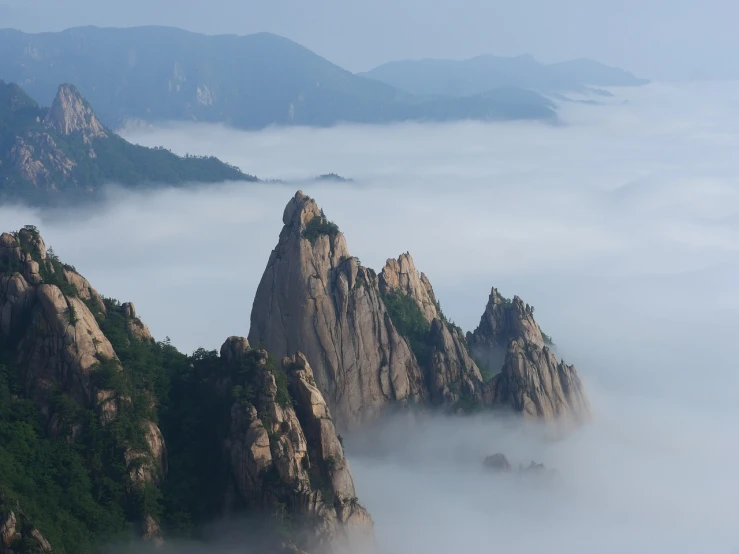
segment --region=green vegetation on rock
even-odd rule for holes
[[[429,341],[430,326],[414,299],[396,290],[390,290],[381,296],[393,324],[400,334],[407,339],[410,347],[419,363],[424,365],[428,362],[431,352]]]
[[[314,245],[319,236],[324,235],[331,237],[335,236],[340,232],[337,225],[327,219],[322,209],[320,215],[312,218],[306,226],[301,236],[308,240]]]

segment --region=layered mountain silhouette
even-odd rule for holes
[[[500,87],[517,87],[546,93],[575,91],[580,92],[593,91],[592,87],[636,86],[647,84],[647,80],[637,78],[630,72],[586,59],[579,59],[551,64],[542,64],[531,56],[503,57],[484,55],[465,60],[454,60],[434,59],[394,61],[379,66],[360,75],[386,83],[406,92],[417,95],[464,96],[479,94]]]
[[[552,120],[555,116],[552,103],[537,93],[513,87],[487,89],[463,98],[428,98],[418,97],[383,83],[352,74],[288,39],[266,33],[243,36],[227,35],[209,36],[166,27],[144,27],[123,29],[86,27],[55,33],[28,34],[13,30],[0,30],[0,78],[21,84],[42,105],[51,102],[59,82],[74,83],[95,107],[104,123],[114,128],[127,120],[179,120],[216,122],[254,130],[270,125],[330,125],[341,122],[364,123],[384,123],[410,120],[421,121],[528,119]]]

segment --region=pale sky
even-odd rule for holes
[[[209,0],[129,0],[120,3],[109,0],[0,0],[0,27],[13,27],[28,31],[59,30],[78,25],[127,26],[154,24],[175,26],[201,32],[247,34],[266,30],[292,39],[349,70],[361,71],[394,59],[433,57],[462,58],[485,53],[508,55],[529,53],[543,61],[554,61],[585,56],[629,69],[643,77],[659,79],[706,77],[739,77],[739,35],[734,28],[739,17],[739,4],[734,0],[437,0]]]

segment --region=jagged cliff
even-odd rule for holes
[[[576,369],[556,360],[533,316],[533,309],[518,297],[508,302],[494,288],[478,328],[467,336],[444,316],[428,277],[417,270],[409,253],[388,260],[379,276],[350,257],[344,237],[336,225],[328,221],[314,200],[299,191],[286,207],[279,241],[272,253],[256,295],[251,316],[250,342],[263,343],[279,356],[298,349],[307,352],[316,370],[316,381],[337,416],[338,425],[351,429],[371,420],[388,407],[411,403],[463,410],[486,408],[508,409],[534,418],[549,420],[565,418],[580,422],[588,420],[590,408]],[[482,370],[496,376],[485,382]]]
[[[135,529],[135,535],[158,543],[170,537],[197,537],[198,528],[219,517],[243,513],[265,520],[263,548],[314,553],[348,553],[373,543],[373,521],[358,500],[348,462],[328,408],[305,355],[298,353],[275,362],[265,350],[251,350],[246,339],[230,337],[218,353],[201,350],[187,358],[167,343],[156,343],[132,303],[122,303],[102,297],[72,266],[65,265],[47,248],[37,229],[29,226],[16,233],[0,235],[0,445],[0,524],[0,553],[53,551],[57,553],[90,552],[95,544]]]
[[[424,399],[425,389],[420,368],[408,344],[395,328],[383,304],[377,275],[350,255],[343,235],[325,217],[313,199],[299,191],[286,207],[283,216],[284,226],[257,290],[251,315],[249,342],[256,345],[262,344],[277,356],[289,355],[297,351],[304,352],[313,365],[317,385],[325,395],[340,427],[352,428],[372,419],[388,406],[415,402]]]

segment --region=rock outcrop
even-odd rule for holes
[[[573,423],[581,423],[589,420],[591,416],[590,407],[583,385],[575,368],[557,360],[534,317],[534,310],[517,296],[511,301],[504,298],[493,288],[479,325],[475,331],[467,334],[467,342],[472,353],[494,376],[490,382],[484,384],[481,391],[483,404],[498,407],[505,407],[533,419],[549,420],[566,419]]]
[[[467,332],[467,342],[472,354],[496,374],[503,366],[509,342],[519,338],[543,348],[544,340],[540,329],[533,317],[533,309],[516,295],[512,301],[501,296],[496,288],[493,288],[477,329],[471,333]]]
[[[0,509],[0,554],[53,554],[53,549],[49,543],[35,527],[24,517],[22,513],[17,514],[12,510],[4,509]]]
[[[77,89],[69,84],[63,84],[59,86],[57,94],[45,119],[45,123],[62,135],[67,136],[78,132],[83,137],[85,144],[90,144],[93,138],[107,138],[108,135],[105,128],[98,119],[90,106]]]
[[[440,317],[440,309],[431,284],[426,275],[418,271],[409,252],[405,252],[396,259],[388,259],[379,277],[380,290],[384,295],[392,291],[409,296],[417,304],[421,312],[429,323]]]
[[[7,152],[7,162],[20,180],[32,184],[36,189],[58,191],[58,182],[72,179],[74,170],[78,164],[58,143],[60,138],[75,135],[79,137],[86,148],[88,157],[95,158],[94,139],[108,139],[108,132],[95,115],[92,109],[75,87],[66,84],[60,86],[51,108],[46,113],[43,119],[38,121],[36,126],[17,136]]]
[[[237,386],[239,391],[252,391],[248,396],[238,395],[231,408],[231,422],[226,445],[231,473],[239,495],[244,505],[274,512],[280,506],[286,507],[289,516],[296,525],[293,530],[294,542],[307,551],[349,553],[373,544],[373,524],[368,512],[359,504],[351,472],[325,400],[316,385],[311,367],[303,353],[284,358],[279,369],[264,350],[251,350],[246,339],[230,337],[221,348],[221,360],[235,372],[225,388]],[[236,375],[246,379],[242,383]]]
[[[313,199],[299,191],[285,208],[282,229],[277,247],[273,251],[257,291],[251,316],[250,343],[264,346],[275,355],[284,356],[301,350],[311,360],[316,380],[340,426],[351,429],[375,417],[387,406],[405,404],[422,400],[425,393],[421,371],[411,349],[390,320],[381,298],[378,278],[373,271],[360,265],[349,253],[344,237],[325,217]]]
[[[148,328],[138,316],[134,304],[131,302],[121,304],[121,311],[126,320],[129,332],[135,337],[140,340],[149,341],[154,340]]]

